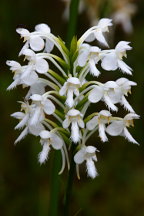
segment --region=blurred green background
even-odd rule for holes
[[[7,1],[9,0],[0,0],[0,7],[0,78],[1,118],[0,141],[1,139],[0,150],[0,216],[47,216],[50,196],[51,171],[53,155],[51,154],[48,162],[44,165],[40,166],[37,160],[37,156],[40,150],[39,140],[34,137],[29,135],[20,143],[15,148],[14,142],[20,131],[13,131],[17,121],[11,118],[10,114],[19,110],[19,104],[15,101],[21,101],[24,97],[24,93],[20,87],[7,93],[6,89],[12,81],[12,75],[5,63],[7,59],[12,60],[18,60],[18,53],[22,47],[22,43],[15,31],[16,27],[23,26],[33,31],[35,25],[39,23],[47,23],[51,28],[53,33],[65,39],[66,37],[67,24],[62,18],[64,8],[64,4],[59,0],[52,1],[48,0],[35,1],[21,0]],[[108,143],[101,143],[96,133],[89,142],[95,144],[99,150],[97,166],[99,177],[93,180],[86,177],[85,169],[81,171],[81,178],[80,182],[76,177],[74,181],[73,196],[71,202],[71,215],[75,215],[79,210],[79,215],[84,216],[144,216],[144,147],[143,143],[144,127],[143,115],[144,105],[144,14],[144,0],[136,1],[138,9],[133,19],[134,31],[131,35],[125,35],[120,26],[116,30],[114,44],[121,40],[126,40],[131,41],[133,49],[128,55],[128,63],[134,70],[133,76],[128,78],[138,83],[138,86],[132,89],[132,95],[129,99],[135,111],[141,115],[141,119],[136,121],[135,128],[130,130],[135,138],[141,144],[139,146],[129,143],[122,137],[116,137],[110,138]],[[58,215],[62,216],[62,210],[63,198],[67,175],[66,169],[60,179],[60,184],[59,211]],[[79,16],[77,32],[79,37],[89,26],[89,22],[85,12]],[[111,73],[109,74],[105,72],[103,80],[115,79],[121,76],[121,73]]]

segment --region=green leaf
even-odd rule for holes
[[[88,96],[84,96],[84,99],[82,100],[77,104],[76,109],[80,109],[81,110],[82,109],[84,104],[88,101]]]
[[[62,77],[52,70],[47,71],[55,78],[57,79],[55,80],[57,80],[63,85],[65,83],[65,79],[62,78]]]
[[[69,56],[69,51],[65,45],[65,42],[58,36],[57,40],[60,45],[67,56]]]
[[[75,35],[72,39],[70,47],[70,57],[72,58],[75,53],[76,53],[77,49],[77,38]]]
[[[56,108],[55,112],[58,116],[64,120],[65,117],[64,114],[63,114],[58,110]]]
[[[68,64],[61,58],[55,55],[51,54],[50,53],[51,57],[52,57],[59,62],[59,63],[66,71],[69,70],[70,67],[69,64]]]

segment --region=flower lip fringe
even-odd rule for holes
[[[98,46],[91,46],[89,43],[95,40],[99,44],[108,47],[107,41],[105,37],[105,32],[109,32],[109,27],[113,25],[111,19],[104,18],[99,21],[97,25],[92,27],[85,32],[78,41],[74,36],[69,50],[62,40],[51,33],[49,26],[45,24],[36,25],[34,32],[30,32],[26,29],[18,27],[17,31],[24,40],[24,45],[18,55],[23,55],[27,63],[22,65],[15,61],[7,61],[7,65],[10,66],[10,70],[14,73],[13,81],[8,88],[9,91],[19,85],[28,88],[28,92],[25,98],[24,102],[20,102],[21,107],[21,111],[13,113],[11,116],[19,120],[19,122],[14,129],[23,129],[15,142],[16,143],[22,140],[27,134],[31,134],[40,138],[42,149],[38,156],[39,164],[45,163],[48,158],[49,154],[52,149],[61,151],[62,159],[62,167],[59,173],[61,174],[65,168],[66,164],[69,170],[69,158],[68,151],[72,145],[76,145],[76,149],[74,158],[78,178],[80,178],[79,169],[80,164],[85,163],[88,177],[95,178],[98,174],[95,164],[97,160],[96,153],[98,151],[96,147],[87,145],[89,137],[97,131],[102,142],[108,141],[108,135],[113,136],[122,136],[132,143],[138,144],[127,129],[131,126],[134,126],[133,120],[139,118],[129,103],[127,99],[128,94],[131,93],[131,87],[137,85],[135,82],[131,81],[126,78],[122,77],[114,81],[108,81],[104,84],[96,80],[101,75],[101,71],[97,68],[98,62],[106,72],[120,70],[124,74],[132,75],[132,69],[123,61],[126,56],[126,52],[132,49],[128,41],[121,41],[116,45],[114,49],[107,49],[103,50]],[[104,104],[104,109],[99,112],[97,110],[89,115],[86,114],[92,102],[95,104],[102,100]],[[117,104],[122,105],[129,113],[123,117],[112,116],[112,112],[116,113],[118,110]],[[59,56],[52,53],[54,45],[59,51]],[[88,80],[88,74],[91,74],[92,80]],[[51,70],[50,65],[53,64],[55,69]]]

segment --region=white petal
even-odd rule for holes
[[[114,88],[119,88],[119,87],[115,81],[109,81],[104,84],[105,89]]]
[[[79,110],[73,109],[72,109],[68,111],[67,115],[72,117],[77,116],[81,114]]]
[[[52,136],[51,139],[52,140],[51,144],[53,148],[57,150],[61,149],[63,145],[63,141],[58,135],[54,134],[50,135]]]
[[[105,18],[101,18],[103,19],[100,19],[98,23],[98,27],[102,28],[104,30],[106,27],[111,26],[112,26],[112,19]]]
[[[91,103],[97,103],[98,102],[102,99],[103,95],[103,88],[99,86],[95,86],[95,87],[89,94],[88,98]]]
[[[79,142],[80,138],[80,133],[79,128],[77,122],[72,122],[71,125],[71,138],[74,143],[75,143]]]
[[[20,84],[20,79],[18,79],[14,80],[8,87],[7,90],[11,90],[15,88],[16,86]]]
[[[52,51],[54,47],[54,44],[51,40],[47,39],[46,38],[45,49],[47,53],[48,51],[48,53]]]
[[[78,89],[74,89],[74,94],[75,96],[79,96],[79,90]]]
[[[66,118],[63,122],[63,128],[68,128],[70,124],[70,122],[68,118]]]
[[[114,111],[118,111],[118,109],[113,103],[110,97],[106,94],[104,94],[104,101],[106,104],[106,106],[107,104],[109,108]]]
[[[65,82],[61,89],[60,88],[59,94],[62,96],[66,94],[67,88],[67,82]]]
[[[33,70],[33,66],[31,65],[27,65],[23,70],[21,74],[21,79],[22,79],[29,76],[30,74]]]
[[[84,121],[82,119],[78,119],[78,123],[79,127],[84,128]]]
[[[22,53],[22,55],[24,55],[31,58],[30,59],[34,59],[36,55],[35,52],[30,49],[24,49],[23,52],[21,52]],[[29,59],[29,58],[28,58]]]
[[[101,124],[100,122],[99,127],[99,135],[102,141],[104,142],[108,141],[108,139],[105,133],[106,128],[105,125],[106,124]]]
[[[49,34],[51,32],[50,27],[46,24],[42,23],[37,25],[36,24],[35,29],[36,31],[42,33]]]
[[[127,50],[131,50],[133,48],[130,46],[129,45],[130,42],[124,41],[120,41],[116,46],[115,48],[117,52],[123,52]]]
[[[102,31],[100,30],[96,31],[95,30],[94,34],[97,40],[104,45],[108,47],[108,43],[106,41],[104,36],[103,35]]]
[[[44,107],[44,112],[49,115],[53,114],[55,110],[55,106],[49,99],[45,99],[47,100],[44,100],[44,105],[43,103]]]
[[[49,131],[45,130],[44,130],[40,132],[39,136],[43,139],[47,139],[51,137],[51,133]]]
[[[126,74],[132,75],[132,68],[129,67],[126,63],[121,60],[118,60],[118,67],[123,71],[121,72],[128,73]]]
[[[79,54],[78,59],[78,65],[82,67],[85,66],[86,63],[88,59],[89,52],[90,51],[87,50],[83,51],[83,52]]]
[[[91,42],[95,40],[95,37],[93,33],[91,33],[86,39],[85,41],[87,42]]]
[[[90,121],[87,122],[86,126],[88,130],[93,130],[98,124],[98,116],[93,117]]]
[[[34,135],[37,136],[39,135],[41,131],[45,130],[44,126],[40,123],[39,124],[31,126],[29,124],[29,132]]]
[[[71,89],[70,88],[67,92],[67,98],[65,104],[66,102],[66,106],[67,104],[71,109],[73,107],[74,103],[73,94],[73,90]]]
[[[92,75],[98,77],[100,75],[100,71],[96,68],[95,61],[92,59],[90,59],[89,62],[90,71]]]
[[[18,62],[14,61],[10,61],[8,60],[7,59],[6,64],[12,68],[9,68],[13,71],[17,70],[21,68],[21,66]]]
[[[36,60],[35,68],[38,73],[43,74],[47,73],[49,69],[49,67],[48,62],[44,59],[39,58],[39,59]]]
[[[121,134],[124,128],[124,124],[123,121],[115,121],[111,123],[106,129],[106,131],[109,135],[113,136],[117,136]]]
[[[12,114],[11,113],[11,117],[13,117],[17,119],[24,119],[22,118],[26,115],[22,112],[16,112]]]
[[[43,115],[43,117],[44,120],[44,116],[42,112],[42,111],[41,107],[36,107],[33,111],[32,117],[31,118],[29,122],[29,123],[31,126],[35,126],[36,124],[40,122],[41,118],[41,114],[42,116]]]
[[[129,132],[126,127],[125,127],[123,132],[126,139],[131,142],[135,144],[138,144],[138,142],[133,138]]]
[[[91,159],[87,159],[86,162],[87,172],[88,176],[94,179],[97,175],[98,177],[98,174],[93,160]]]
[[[134,113],[131,113],[127,114],[124,118],[124,120],[128,120],[139,119],[140,117],[140,116]]]
[[[121,104],[123,105],[125,109],[131,112],[135,112],[133,109],[124,96],[122,96]]]
[[[108,96],[112,102],[114,104],[119,103],[121,101],[122,93],[120,89],[116,89],[112,90],[111,89],[107,92]]]
[[[71,78],[68,78],[67,82],[72,84],[79,85],[80,85],[80,80],[78,78],[74,77],[69,77]]]
[[[41,37],[37,36],[31,36],[30,39],[30,45],[31,49],[33,49],[35,51],[39,51],[43,49],[44,47],[44,41]]]
[[[28,128],[26,127],[21,133],[17,139],[15,140],[15,144],[25,138],[25,137],[28,133]]]
[[[21,121],[20,120],[19,124],[16,125],[15,129],[19,129],[23,127],[27,124],[29,117],[29,115],[25,115]]]
[[[22,37],[26,37],[30,35],[30,32],[26,29],[22,28],[18,28],[17,27],[16,32],[22,36]]]
[[[74,160],[76,164],[80,164],[84,162],[85,158],[84,159],[85,152],[85,148],[83,148],[77,152],[74,157]]]
[[[87,146],[86,148],[86,152],[91,154],[95,153],[96,149],[96,147],[92,146]]]
[[[39,153],[38,158],[38,159],[40,163],[41,164],[45,162],[47,160],[50,149],[49,145],[47,144],[49,143],[45,143],[43,146],[43,148],[41,152]]]
[[[101,61],[101,65],[103,69],[108,71],[112,70],[113,71],[117,69],[118,67],[118,65],[117,60],[118,62],[116,54],[113,52],[110,53],[105,55],[103,59]]]
[[[25,76],[22,77],[24,78],[21,78],[22,83],[26,84],[26,85],[30,86],[36,83],[38,79],[38,77],[37,73],[33,72],[35,71],[30,71],[30,73]]]
[[[34,101],[41,102],[42,100],[42,96],[38,94],[34,94],[29,98]]]
[[[25,42],[24,46],[22,48],[19,53],[19,56],[23,55],[23,52],[24,50],[29,48],[29,41],[28,41],[26,42]]]

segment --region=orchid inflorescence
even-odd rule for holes
[[[105,32],[108,32],[113,23],[110,19],[104,18],[99,21],[97,25],[90,28],[81,36],[79,40],[73,37],[70,48],[68,49],[62,39],[52,34],[48,25],[44,24],[36,25],[34,32],[30,32],[26,29],[18,27],[17,31],[24,40],[25,43],[19,54],[24,56],[28,63],[23,66],[15,61],[7,61],[7,64],[14,73],[13,82],[8,88],[9,91],[19,85],[30,88],[25,98],[24,102],[20,102],[22,111],[13,113],[12,116],[20,121],[14,129],[23,129],[21,133],[14,143],[16,143],[23,139],[28,133],[39,137],[42,147],[42,151],[38,154],[38,159],[41,164],[45,162],[51,149],[60,150],[62,157],[62,167],[59,173],[63,172],[66,162],[69,170],[69,159],[68,152],[73,144],[75,147],[74,160],[76,164],[77,177],[80,178],[79,169],[79,165],[86,161],[87,173],[89,177],[94,178],[98,175],[95,165],[97,158],[96,156],[97,148],[93,146],[87,145],[89,137],[97,131],[102,142],[108,141],[107,134],[113,136],[123,136],[129,141],[133,143],[138,144],[136,140],[132,137],[127,128],[133,125],[133,120],[139,118],[129,103],[126,98],[131,91],[131,87],[137,84],[123,77],[113,81],[109,81],[102,83],[97,80],[101,73],[97,66],[100,64],[102,69],[109,71],[113,71],[120,69],[122,73],[132,75],[132,69],[123,61],[123,57],[126,57],[126,51],[132,49],[128,42],[124,41],[120,41],[114,49],[107,49],[103,50],[97,46],[93,46],[88,43],[96,40],[104,46],[108,46],[105,36]],[[95,104],[102,100],[105,105],[104,110],[94,112],[89,115],[87,112],[91,104]],[[111,112],[118,112],[118,103],[124,107],[129,112],[124,118],[113,116]],[[60,56],[50,53],[55,46],[59,50]]]

